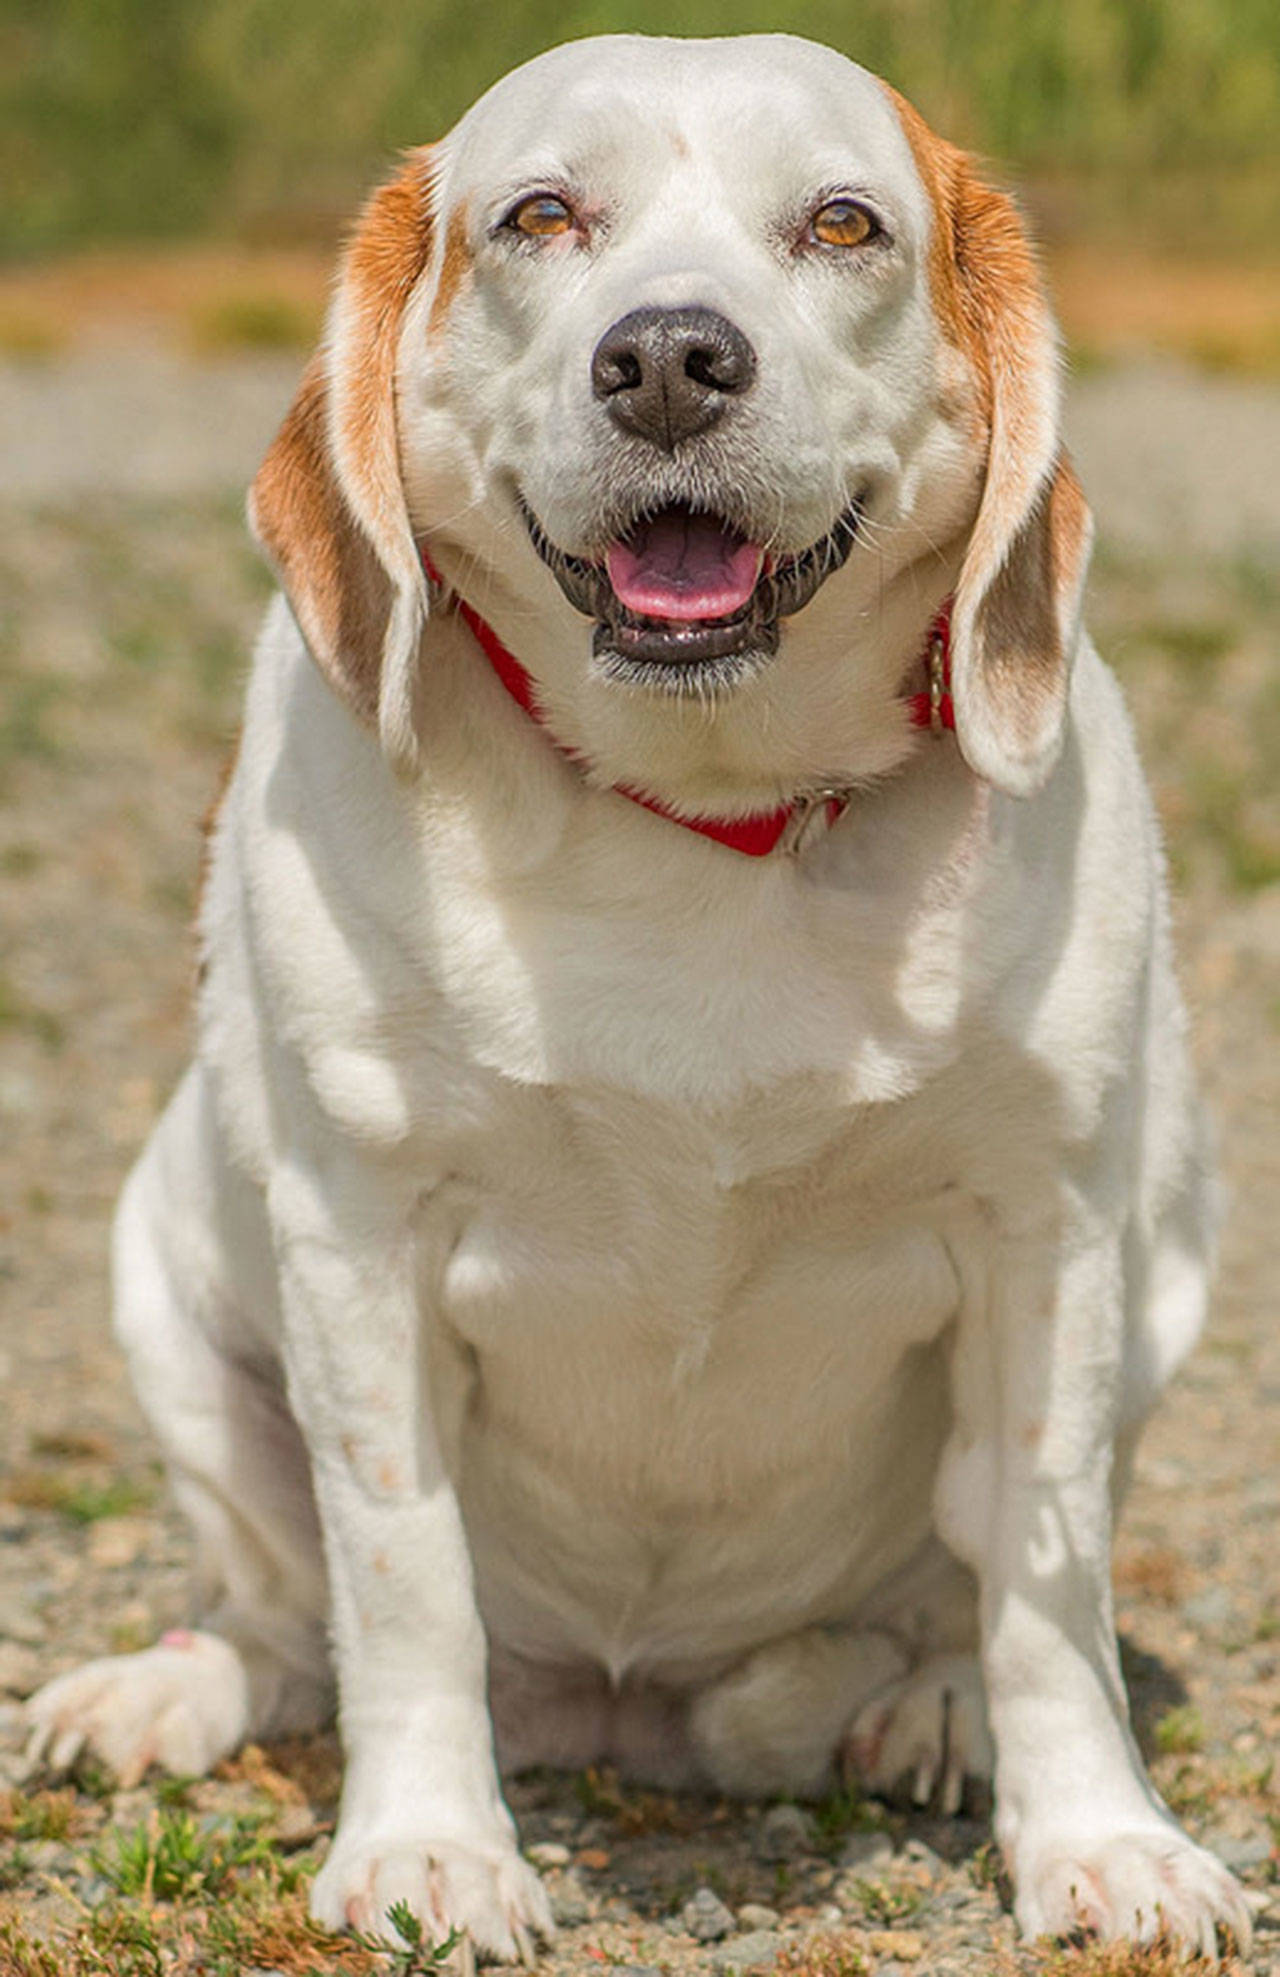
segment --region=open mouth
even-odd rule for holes
[[[777,651],[780,620],[802,610],[827,578],[845,563],[857,533],[861,505],[855,500],[823,538],[799,554],[773,556],[723,516],[678,502],[637,518],[597,561],[570,555],[553,544],[524,502],[520,503],[534,545],[574,607],[595,620],[592,650],[609,677],[678,694],[734,684]]]

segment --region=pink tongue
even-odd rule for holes
[[[626,609],[638,615],[683,621],[729,617],[741,609],[751,598],[763,563],[763,552],[714,517],[672,508],[637,526],[626,541],[613,543],[607,554],[607,571],[614,590]]]

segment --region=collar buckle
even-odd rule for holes
[[[945,729],[943,710],[947,689],[947,655],[946,640],[940,630],[935,630],[930,637],[927,655],[929,728],[934,735],[942,735]]]
[[[819,816],[824,817],[827,830],[832,827],[848,807],[852,792],[846,787],[827,785],[803,792],[795,800],[792,811],[778,842],[778,849],[790,856],[797,856],[814,837]]]

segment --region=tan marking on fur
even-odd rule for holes
[[[362,720],[376,720],[381,645],[368,628],[385,619],[392,588],[347,507],[333,469],[328,440],[329,387],[320,358],[314,358],[255,481],[252,496],[254,527],[276,564],[307,644],[323,670]]]
[[[1013,748],[1035,746],[1061,712],[1066,675],[1061,606],[1079,584],[1089,539],[1089,515],[1080,487],[1053,434],[1045,451],[1045,393],[1052,388],[1053,330],[1041,276],[1016,207],[1006,195],[984,183],[971,157],[934,134],[913,106],[886,84],[934,213],[929,255],[930,292],[942,334],[966,359],[973,379],[986,462],[983,494],[956,594],[960,606],[971,601],[973,692],[982,694]]]
[[[468,236],[468,227],[466,209],[459,206],[449,217],[439,278],[428,321],[429,333],[435,335],[442,329],[455,299],[472,269],[473,259]]]
[[[1008,196],[983,182],[970,156],[936,135],[907,99],[885,84],[910,146],[918,172],[933,207],[935,224],[930,244],[930,279],[935,311],[949,341],[962,348],[972,364],[987,421],[993,416],[997,376],[1014,368],[1029,339],[1036,337],[1045,306],[1043,284],[1017,210]]]
[[[293,403],[255,479],[250,498],[250,522],[277,566],[308,646],[329,680],[363,721],[376,722],[383,640],[394,591],[387,554],[405,528],[396,435],[394,382],[398,338],[405,305],[430,253],[430,152],[412,152],[398,174],[366,203],[341,267],[335,351],[323,347],[310,362]]]

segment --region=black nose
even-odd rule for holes
[[[710,427],[723,413],[729,401],[749,389],[756,372],[756,355],[746,337],[726,318],[702,305],[675,308],[639,307],[620,319],[603,336],[591,358],[592,388],[617,424],[646,438],[667,452]]]

